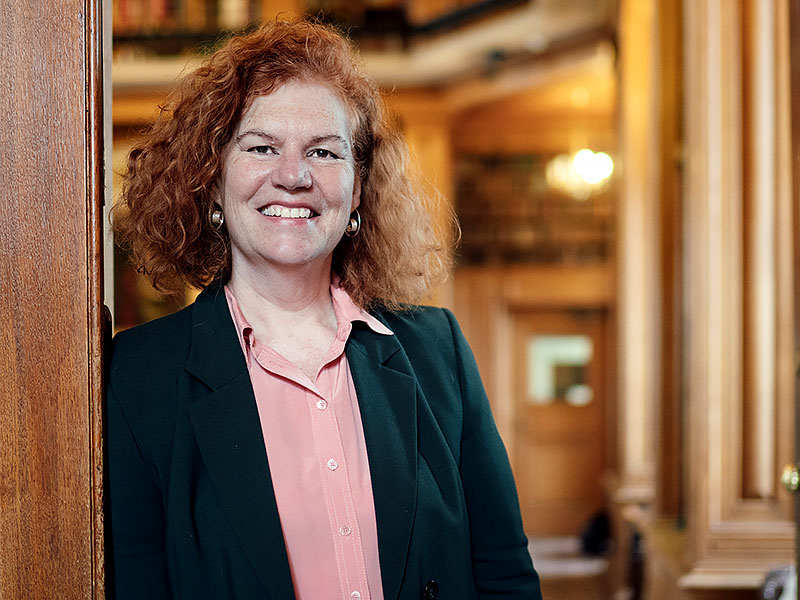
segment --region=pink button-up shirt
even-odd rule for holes
[[[363,321],[377,334],[392,335],[391,330],[354,304],[347,294],[333,282],[331,291],[338,327],[315,381],[310,380],[300,369],[267,345],[259,344],[230,290],[225,288],[228,305],[236,327],[253,386],[297,600],[345,599],[350,600],[383,600],[375,514],[368,459],[358,401],[344,348],[355,320]]]

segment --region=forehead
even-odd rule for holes
[[[238,128],[239,132],[245,129],[256,126],[267,126],[271,128],[313,129],[324,128],[331,129],[330,133],[346,134],[350,139],[352,130],[352,120],[346,103],[333,87],[325,83],[302,80],[291,80],[276,87],[267,94],[254,95],[244,111]]]

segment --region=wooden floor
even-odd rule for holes
[[[550,538],[538,537],[530,539],[529,547],[537,570],[541,578],[543,596],[545,600],[609,600],[608,561],[601,557],[589,557],[581,555],[579,540],[574,537],[556,537]]]

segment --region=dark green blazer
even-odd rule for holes
[[[107,398],[107,420],[110,540],[109,580],[118,600],[197,599],[287,600],[295,597],[252,386],[222,288],[204,290],[195,303],[180,312],[118,334],[114,339]],[[511,472],[471,353],[452,314],[442,309],[421,308],[403,312],[375,312],[396,335],[382,336],[356,322],[346,348],[360,406],[373,488],[383,589],[386,600],[501,598],[540,599],[539,580],[529,557]]]

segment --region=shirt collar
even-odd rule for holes
[[[349,335],[353,322],[358,321],[364,322],[373,332],[383,335],[395,335],[388,327],[366,311],[356,305],[344,289],[340,288],[338,277],[333,276],[330,289],[334,310],[337,320],[337,335],[345,338]],[[237,332],[241,347],[245,355],[249,355],[248,348],[251,341],[252,327],[243,314],[234,295],[227,285],[224,288],[226,298]]]
[[[331,296],[333,301],[334,311],[340,328],[345,323],[352,323],[356,321],[362,321],[371,329],[376,333],[384,335],[393,335],[392,331],[375,317],[359,307],[354,303],[347,292],[339,286],[339,281],[338,277],[334,276],[331,285]]]

